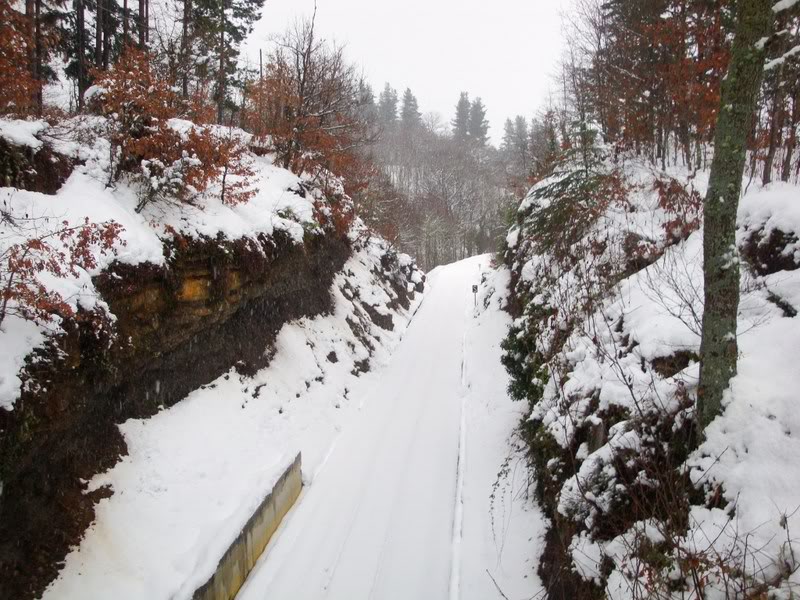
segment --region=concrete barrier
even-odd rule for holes
[[[277,481],[272,491],[265,499],[246,524],[237,538],[222,558],[213,576],[193,594],[193,600],[233,600],[264,550],[286,514],[296,501],[302,489],[301,470],[301,457],[299,453],[293,462]]]

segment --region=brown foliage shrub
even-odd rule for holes
[[[30,61],[29,54],[33,48],[32,25],[28,17],[14,9],[8,0],[0,0],[0,114],[18,114],[28,112],[34,103],[35,97],[39,89],[39,83],[32,77],[29,67]]]
[[[689,190],[685,185],[672,178],[656,179],[653,185],[654,190],[658,193],[660,207],[667,213],[668,219],[663,226],[668,240],[674,243],[686,239],[693,232],[699,228],[702,209],[702,199],[699,193],[693,189]]]
[[[316,37],[313,22],[303,22],[289,30],[281,39],[265,67],[264,76],[248,85],[243,113],[244,126],[275,153],[278,163],[299,175],[312,175],[328,194],[333,192],[340,178],[344,180],[348,193],[352,194],[365,183],[367,168],[356,149],[369,139],[369,120],[361,109],[364,100],[363,83],[355,67],[347,62],[342,48],[331,45]]]
[[[246,147],[243,141],[234,135],[221,136],[212,128],[192,124],[180,131],[170,120],[184,116],[192,116],[200,110],[193,102],[184,102],[174,91],[168,80],[155,73],[147,54],[133,48],[128,48],[114,69],[98,74],[97,93],[91,96],[98,110],[108,119],[111,154],[110,181],[115,181],[124,173],[130,174],[140,187],[139,212],[152,201],[174,201],[190,203],[216,181],[221,182],[221,199],[229,204],[244,201],[250,197],[248,178],[253,174],[247,163]],[[234,183],[228,181],[229,175],[234,175]]]
[[[86,219],[83,224],[75,226],[63,221],[56,229],[47,229],[45,219],[16,219],[3,212],[2,217],[3,228],[2,233],[9,231],[21,240],[6,247],[0,254],[0,325],[8,314],[14,314],[27,320],[46,322],[54,316],[65,318],[74,316],[74,311],[61,294],[45,287],[39,276],[46,275],[61,279],[78,276],[80,270],[96,269],[98,255],[105,255],[113,252],[122,228],[116,222],[93,223]]]

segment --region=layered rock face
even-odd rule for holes
[[[24,389],[13,412],[0,411],[0,596],[19,598],[34,596],[57,574],[59,563],[94,518],[94,504],[106,491],[86,495],[83,482],[114,464],[125,451],[125,443],[116,425],[128,419],[146,417],[181,400],[191,391],[221,376],[233,366],[242,372],[254,371],[269,362],[271,342],[285,321],[323,313],[331,309],[330,285],[350,254],[350,241],[329,231],[326,235],[308,235],[302,246],[279,232],[258,240],[177,240],[165,249],[169,257],[166,267],[114,265],[94,281],[115,320],[100,321],[81,315],[64,326],[65,334],[52,339],[48,346],[29,358],[23,373]]]

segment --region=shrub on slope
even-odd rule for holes
[[[693,427],[702,304],[702,237],[698,229],[702,174],[693,180],[678,172],[662,173],[630,163],[612,172],[621,177],[627,193],[605,204],[595,216],[582,205],[561,192],[548,194],[548,180],[537,185],[522,205],[517,225],[510,231],[506,253],[520,310],[506,343],[505,362],[513,378],[511,393],[530,403],[530,416],[521,426],[528,443],[539,497],[553,521],[542,570],[552,595],[623,598],[750,597],[768,593],[782,598],[798,585],[795,538],[798,471],[789,454],[800,450],[792,433],[797,425],[788,391],[800,383],[784,355],[798,351],[800,332],[794,318],[800,299],[792,246],[798,227],[788,195],[796,197],[797,187],[783,184],[756,190],[744,198],[740,214],[740,241],[745,256],[757,258],[743,277],[739,334],[742,350],[741,371],[732,384],[725,413],[710,427],[700,446]],[[550,215],[581,210],[575,219],[560,219],[568,227],[565,236],[537,235]],[[782,260],[767,268],[758,251],[768,244]],[[781,248],[772,231],[783,231]]]

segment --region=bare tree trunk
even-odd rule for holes
[[[221,1],[219,52],[218,94],[217,109],[217,123],[221,125],[223,123],[226,88],[225,61],[225,26],[226,22],[225,9],[225,1]]]
[[[679,139],[684,162],[687,169],[691,171],[692,170],[691,149],[691,143],[689,129],[687,121],[683,118],[681,118],[678,129]]]
[[[188,70],[189,54],[189,24],[191,20],[192,5],[191,0],[184,0],[183,22],[181,44],[181,67],[183,71],[182,80],[182,95],[184,99],[188,98],[189,76]]]
[[[145,33],[148,26],[148,23],[146,15],[146,0],[139,0],[139,13],[138,17],[139,35],[139,48],[143,51],[145,49],[146,41]]]
[[[783,107],[783,95],[779,83],[773,96],[772,109],[770,113],[770,124],[768,152],[765,158],[763,175],[762,176],[762,184],[766,185],[770,183],[772,179],[772,173],[775,156],[778,148],[781,144],[781,135],[783,127],[784,112]]]
[[[790,176],[791,164],[793,156],[793,152],[797,142],[797,127],[800,120],[800,103],[796,94],[792,98],[792,110],[789,130],[782,167],[781,180],[788,183]]]
[[[108,69],[110,62],[110,56],[112,41],[112,23],[110,11],[111,9],[111,1],[108,0],[105,6],[105,10],[106,14],[104,15],[103,24],[104,24],[103,31],[102,58],[102,64],[104,69]]]
[[[770,35],[774,16],[771,0],[740,0],[737,4],[737,24],[728,73],[722,87],[719,117],[715,135],[715,155],[712,163],[708,190],[704,205],[704,287],[705,295],[702,331],[700,376],[697,411],[700,425],[704,428],[721,412],[723,394],[736,372],[738,349],[736,336],[740,278],[735,236],[736,220],[746,154],[746,143],[756,105],[763,72],[764,52],[757,42]]]
[[[129,13],[128,4],[128,0],[124,0],[123,5],[123,50],[127,46],[128,42],[129,28],[129,19],[128,17]]]
[[[26,0],[25,5],[26,24],[30,40],[35,40],[36,33],[35,0]],[[27,49],[28,69],[34,82],[37,78],[36,67],[35,44],[30,44]],[[35,106],[36,100],[36,95],[31,93],[30,103]]]
[[[84,104],[85,78],[85,14],[83,0],[76,0],[77,40],[77,63],[78,106],[79,112],[83,112]]]
[[[35,0],[34,51],[34,79],[37,83],[36,88],[36,106],[37,114],[41,116],[43,109],[43,81],[41,80],[43,56],[43,48],[41,26],[41,4],[42,0]]]
[[[95,54],[94,59],[95,67],[100,68],[102,65],[102,37],[104,18],[104,0],[97,0],[96,11],[95,36]]]

